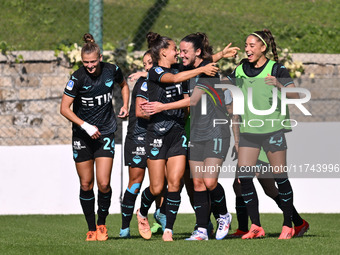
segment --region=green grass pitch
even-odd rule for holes
[[[187,254],[296,254],[339,254],[340,248],[340,214],[301,214],[310,224],[310,230],[301,238],[294,238],[290,240],[277,240],[281,230],[282,214],[261,214],[262,225],[266,232],[266,237],[262,239],[250,240],[231,239],[202,241],[185,241],[184,239],[190,236],[194,226],[195,218],[193,214],[178,214],[174,229],[174,242],[163,242],[160,234],[154,234],[150,240],[143,240],[138,233],[136,219],[134,215],[131,225],[131,239],[119,239],[119,231],[121,223],[121,216],[117,214],[108,215],[107,224],[109,235],[108,241],[102,242],[85,242],[87,228],[84,215],[20,215],[0,216],[0,254],[118,254]],[[234,215],[231,233],[237,228],[236,216]],[[150,224],[153,224],[153,217],[149,214]]]

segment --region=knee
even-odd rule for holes
[[[180,190],[181,186],[181,180],[169,181],[168,179],[168,191],[172,192],[176,192]]]
[[[206,186],[205,185],[203,179],[194,179],[193,183],[194,185],[194,190],[197,191],[202,191],[206,190]]]
[[[141,185],[141,183],[136,182],[134,183],[129,183],[129,185],[127,189],[131,194],[139,194]]]
[[[161,194],[161,193],[163,189],[163,185],[153,185],[151,186],[150,187],[150,193],[151,191],[152,195],[157,196],[160,194]]]
[[[216,179],[208,178],[210,179],[205,179],[204,182],[206,188],[210,191],[214,190],[216,188],[217,184],[217,179]]]
[[[102,182],[97,184],[98,186],[98,190],[103,193],[106,193],[110,191],[111,190],[110,183],[108,182]]]
[[[94,185],[93,182],[83,182],[83,180],[80,184],[80,188],[84,191],[88,191],[92,190]]]
[[[93,189],[91,188],[94,188],[89,185],[81,185],[81,187],[80,188],[84,191],[89,191]]]

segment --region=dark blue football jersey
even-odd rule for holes
[[[73,107],[73,112],[81,119],[88,123],[97,127],[100,132],[104,135],[115,132],[117,128],[117,123],[112,103],[113,93],[114,86],[120,85],[124,80],[121,70],[117,65],[101,62],[101,74],[97,76],[90,75],[83,66],[73,73],[64,90],[64,94],[74,98]],[[81,128],[74,124],[73,125],[73,131],[79,131]]]
[[[169,73],[175,74],[178,73],[178,69],[171,68],[167,68],[155,65],[148,71],[148,97],[150,102],[157,101],[163,103],[169,103],[177,101],[183,99],[183,94],[188,93],[187,87],[183,87],[182,83],[164,83],[160,82],[161,78],[164,74]],[[184,129],[184,109],[175,109],[161,112],[151,116],[150,121],[148,126],[148,130],[153,132],[157,135],[163,135],[169,131],[173,127],[179,127]]]
[[[215,125],[215,121],[219,119],[224,121],[227,117],[227,110],[226,110],[224,94],[222,89],[215,87],[220,83],[220,79],[218,73],[213,77],[203,74],[201,74],[190,80],[190,93],[195,89],[203,90],[205,92],[196,106],[191,106],[190,109],[190,141],[204,141],[211,140],[217,138],[223,138],[230,137],[230,131],[229,124]],[[203,61],[198,67],[204,66],[210,63],[209,61]],[[203,101],[203,96],[205,97]]]

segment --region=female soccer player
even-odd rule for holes
[[[148,210],[158,194],[162,191],[164,185],[165,167],[166,165],[168,189],[166,201],[166,227],[164,231],[162,239],[165,241],[173,241],[172,235],[172,231],[180,203],[180,183],[184,173],[186,159],[187,149],[184,126],[184,113],[183,109],[174,110],[161,112],[150,117],[150,121],[147,129],[146,142],[146,149],[148,158],[147,163],[150,180],[150,186],[145,189],[142,194],[141,208],[137,211],[137,215],[139,232],[144,239],[151,239],[151,233],[147,217]],[[172,102],[180,100],[184,98],[184,94],[187,94],[187,90],[181,86],[180,82],[187,80],[201,73],[205,73],[208,75],[214,75],[219,69],[212,64],[192,70],[178,73],[179,71],[170,67],[177,62],[177,49],[174,41],[169,38],[150,31],[147,36],[148,43],[151,53],[154,65],[149,71],[147,88],[149,101],[158,101],[164,103]]]
[[[194,187],[194,205],[196,217],[197,229],[188,240],[207,240],[208,236],[207,229],[210,216],[210,212],[209,195],[210,195],[213,210],[219,215],[218,226],[216,233],[216,239],[221,240],[227,235],[231,221],[231,215],[227,212],[226,201],[223,187],[218,182],[218,171],[212,172],[211,170],[215,167],[221,166],[228,151],[230,134],[229,127],[225,125],[213,126],[213,120],[217,118],[220,119],[226,117],[226,110],[224,104],[214,104],[214,101],[224,97],[222,89],[215,89],[215,85],[219,83],[219,76],[216,74],[214,78],[210,78],[204,75],[198,75],[192,87],[194,92],[190,98],[192,102],[190,109],[191,124],[190,135],[190,153],[189,158],[191,173],[193,177]],[[182,39],[180,45],[183,64],[189,66],[196,68],[207,64],[212,61],[212,48],[209,44],[207,36],[201,32],[195,34],[191,34]],[[204,89],[210,91],[213,97],[207,97],[206,114],[202,113],[202,100],[198,95],[202,95]],[[195,92],[199,92],[196,97]],[[189,54],[192,52],[196,54]]]
[[[125,165],[129,166],[129,179],[128,186],[124,194],[124,195],[121,207],[122,213],[122,226],[120,230],[120,237],[127,238],[125,237],[130,237],[130,223],[133,213],[135,202],[144,178],[145,173],[145,169],[147,165],[146,160],[145,139],[148,120],[144,118],[138,118],[137,116],[145,115],[139,105],[143,102],[148,100],[147,89],[147,79],[141,76],[136,83],[133,89],[130,109],[129,114],[129,120],[128,129],[125,142],[124,151]],[[143,63],[145,71],[149,71],[153,64],[150,51],[146,51],[143,57]]]
[[[274,38],[269,30],[266,29],[262,31],[257,31],[249,35],[246,39],[245,46],[245,50],[248,57],[246,61],[237,67],[235,70],[228,78],[241,89],[244,96],[244,114],[240,116],[240,135],[238,159],[239,175],[242,191],[242,196],[246,205],[252,224],[249,232],[241,237],[244,239],[250,239],[264,236],[265,232],[261,226],[258,208],[258,200],[255,188],[253,183],[254,171],[261,147],[263,148],[267,155],[271,167],[273,167],[274,178],[278,186],[280,197],[280,202],[284,217],[283,227],[279,239],[291,239],[294,235],[295,231],[292,227],[293,201],[293,192],[287,174],[283,170],[286,165],[286,151],[287,147],[284,133],[291,130],[288,119],[289,119],[288,109],[286,109],[287,114],[282,116],[280,104],[272,113],[265,115],[254,114],[249,108],[248,101],[248,96],[255,109],[259,110],[267,110],[272,108],[272,103],[281,98],[281,89],[285,87],[295,87],[295,86],[288,72],[283,65],[277,63],[278,58]],[[270,60],[265,56],[271,46],[275,61]],[[287,93],[287,98],[299,98],[299,93]],[[262,121],[264,125],[250,124],[254,119]],[[265,121],[268,119],[274,119],[279,121]],[[252,95],[247,93],[252,89]]]
[[[166,104],[151,102],[145,105],[145,109],[152,114],[165,110],[181,108],[189,105],[191,100],[191,118],[190,142],[192,147],[190,147],[190,168],[193,176],[194,188],[194,206],[196,215],[197,229],[188,240],[207,240],[208,236],[207,229],[210,215],[209,192],[211,199],[213,210],[219,217],[218,222],[219,226],[216,232],[216,239],[221,240],[227,235],[231,220],[231,216],[227,210],[225,197],[223,188],[218,182],[218,172],[213,172],[208,170],[220,167],[227,153],[229,146],[229,140],[230,134],[229,127],[225,125],[213,127],[212,125],[215,118],[226,118],[226,113],[224,104],[215,105],[214,102],[219,100],[224,97],[222,90],[214,90],[215,84],[219,84],[219,79],[218,75],[213,79],[206,79],[208,76],[198,75],[194,84],[192,97],[180,101]],[[212,59],[212,49],[205,34],[200,33],[191,34],[182,39],[180,44],[181,56],[183,60],[183,65],[189,68],[197,68],[207,65]],[[204,89],[210,91],[214,98],[209,98],[207,106],[207,111],[209,115],[202,114],[200,110],[201,106],[200,100]],[[235,48],[230,51],[234,53],[230,56],[236,55],[238,48]],[[197,169],[206,169],[206,173],[194,171]]]
[[[256,176],[266,195],[273,199],[279,207],[281,209],[280,199],[278,190],[275,184],[273,173],[269,171],[270,167],[268,159],[262,147],[258,159],[256,163],[257,170],[256,171]],[[238,223],[238,227],[236,231],[227,237],[236,238],[241,237],[247,233],[248,233],[248,214],[247,210],[246,205],[242,197],[241,185],[238,178],[238,174],[236,171],[235,179],[233,184],[233,188],[236,196],[236,212]],[[294,206],[293,209],[292,220],[294,224],[295,236],[303,236],[305,232],[309,229],[309,225],[307,221],[303,220],[295,208]],[[233,160],[237,160],[238,149],[239,135],[240,137],[239,129],[239,125],[235,124],[232,126],[233,128],[234,137],[235,141],[235,145],[233,149],[233,153],[235,156]],[[234,118],[232,114],[233,110],[232,96],[230,90],[226,90],[225,93],[226,104],[229,114],[230,118]]]
[[[81,51],[83,66],[73,73],[64,91],[60,109],[61,114],[73,123],[72,132],[73,156],[80,181],[80,201],[88,225],[88,229],[86,241],[102,241],[107,240],[108,236],[105,223],[111,201],[112,191],[110,185],[110,181],[115,149],[114,134],[117,128],[117,124],[112,103],[113,92],[114,86],[120,85],[123,101],[123,105],[120,110],[118,117],[125,118],[128,114],[129,89],[120,68],[116,65],[102,62],[102,57],[99,46],[95,42],[91,34],[86,33],[83,38],[85,43]],[[96,175],[98,190],[98,217],[96,226],[94,209],[95,203],[95,198],[93,190],[94,182],[94,162],[96,165]],[[73,110],[70,109],[73,103]]]

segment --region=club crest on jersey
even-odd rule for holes
[[[111,87],[113,83],[114,82],[110,79],[109,79],[105,81],[105,85],[108,87]]]
[[[148,90],[147,83],[148,82],[143,82],[142,87],[141,85],[141,90],[145,92]]]
[[[69,81],[67,84],[67,87],[65,87],[69,90],[72,90],[74,85],[74,81],[70,80]]]
[[[164,72],[164,71],[161,67],[157,67],[155,70],[157,74],[160,74]]]

